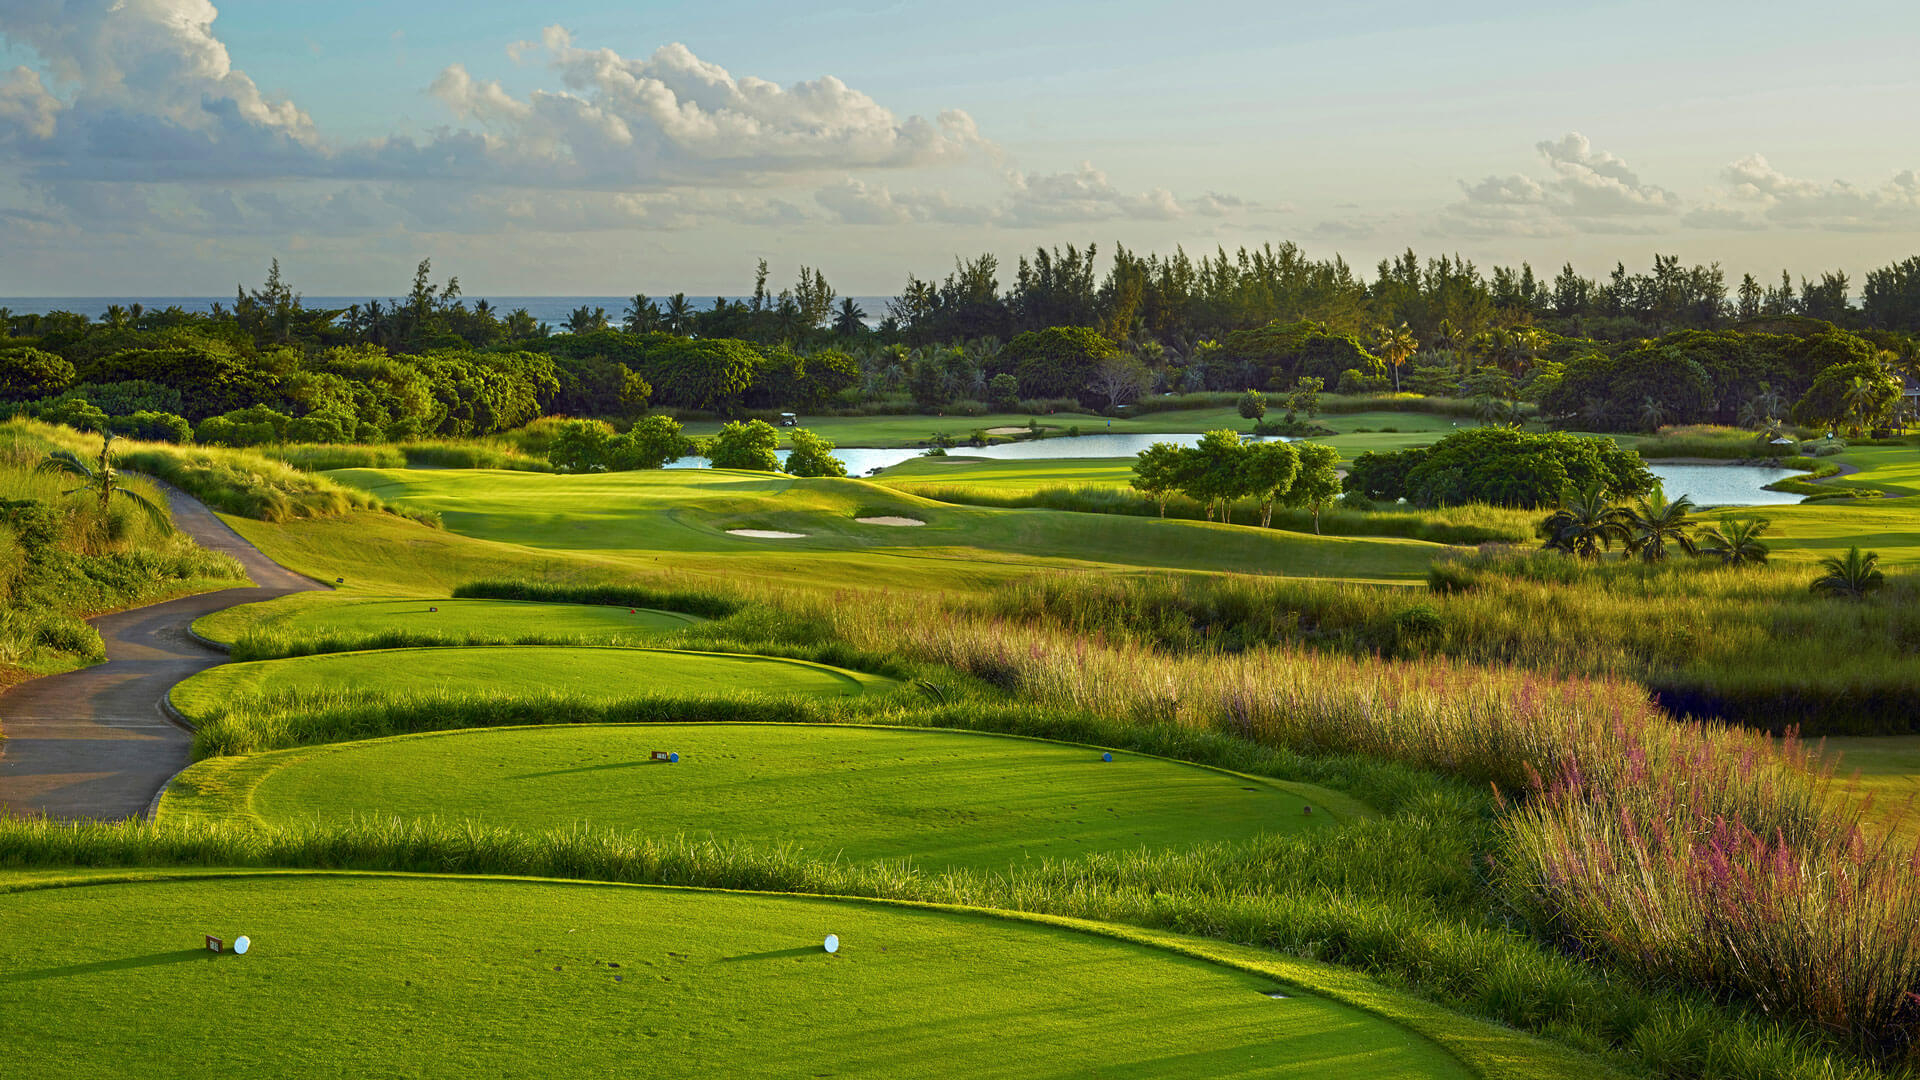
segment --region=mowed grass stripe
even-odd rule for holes
[[[1369,810],[1341,793],[1124,752],[1102,762],[1100,748],[991,734],[862,726],[696,724],[528,727],[406,736],[203,761],[178,778],[160,805],[162,819],[243,818],[275,824],[394,816],[466,821],[537,831],[583,823],[658,836],[684,836],[798,847],[813,858],[912,861],[923,868],[1003,869],[1026,858],[1064,858],[1138,848],[1165,848],[1330,827]],[[649,760],[653,750],[680,754],[679,764],[661,765]]]
[[[1057,1076],[1068,1061],[1077,1075],[1411,1078],[1474,1075],[1433,1042],[1365,1010],[1305,993],[1277,1001],[1264,995],[1282,985],[1265,974],[1056,924],[934,909],[810,898],[530,881],[388,876],[250,874],[43,889],[0,896],[0,920],[11,926],[68,926],[72,934],[0,934],[0,1010],[9,1016],[10,1075],[27,1077],[191,1075],[335,1076],[349,1061],[356,1075],[588,1075],[641,1068],[648,1076]],[[213,956],[199,947],[201,933],[252,937],[248,956]],[[819,948],[828,932],[843,942],[835,957]]]
[[[414,598],[364,599],[333,593],[302,593],[265,603],[239,606],[204,616],[193,624],[197,634],[228,645],[253,632],[286,632],[309,636],[417,633],[510,640],[514,635],[533,634],[607,642],[686,629],[703,621],[700,617],[676,612],[598,605],[475,599]]]
[[[886,678],[798,660],[739,654],[583,646],[473,646],[460,648],[416,648],[360,651],[221,665],[184,680],[169,692],[172,705],[190,720],[200,720],[233,700],[264,694],[443,692],[473,695],[551,693],[596,701],[646,695],[712,696],[730,694],[849,696],[895,689],[900,684]]]

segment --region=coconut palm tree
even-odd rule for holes
[[[1820,595],[1861,599],[1884,585],[1884,576],[1877,566],[1879,555],[1873,552],[1864,553],[1856,546],[1850,548],[1845,556],[1829,556],[1822,560],[1823,574],[1812,582],[1811,591]]]
[[[1758,538],[1770,527],[1770,520],[1763,518],[1722,518],[1718,524],[1704,528],[1698,537],[1700,555],[1718,558],[1728,566],[1765,564],[1770,548]]]
[[[1640,420],[1649,432],[1656,432],[1670,417],[1670,412],[1666,405],[1655,397],[1650,395],[1645,397],[1639,411]]]
[[[1693,524],[1690,515],[1697,507],[1686,494],[1670,501],[1657,489],[1653,494],[1639,499],[1627,512],[1628,535],[1627,552],[1651,563],[1664,561],[1669,557],[1668,544],[1673,545],[1689,555],[1697,554],[1695,542],[1687,531]]]
[[[62,473],[82,480],[81,485],[65,493],[93,492],[97,494],[103,518],[110,511],[113,499],[116,495],[130,501],[145,514],[158,531],[172,532],[172,524],[165,510],[147,497],[120,484],[118,472],[112,467],[111,445],[117,436],[110,432],[104,434],[101,451],[96,462],[90,465],[70,450],[63,449],[52,451],[36,468],[37,473]]]
[[[1563,493],[1559,508],[1541,523],[1537,532],[1544,538],[1544,548],[1564,551],[1586,559],[1596,558],[1616,540],[1626,540],[1629,535],[1629,521],[1625,510],[1612,504],[1606,497],[1600,484],[1595,483],[1580,491]]]
[[[629,300],[624,313],[623,325],[625,330],[631,333],[645,333],[657,329],[662,317],[656,303],[644,294],[637,294]]]
[[[1419,344],[1412,334],[1407,324],[1403,322],[1396,328],[1381,327],[1376,334],[1380,355],[1391,365],[1394,377],[1395,392],[1399,392],[1400,369],[1416,352]]]
[[[678,335],[685,335],[689,333],[693,315],[692,305],[684,293],[677,293],[668,299],[665,311],[665,320],[669,331]]]
[[[1878,388],[1864,377],[1854,376],[1848,382],[1841,395],[1842,404],[1856,434],[1872,424],[1878,404]]]

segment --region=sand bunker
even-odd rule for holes
[[[1023,426],[1008,426],[1006,427],[996,427],[987,429],[987,434],[992,435],[1015,435],[1026,434],[1033,430]]]
[[[789,539],[804,538],[809,534],[772,530],[750,529],[730,529],[726,531],[731,535],[753,538],[770,539]]]
[[[924,526],[925,522],[921,520],[898,516],[871,516],[855,518],[857,522],[862,524],[901,527]]]

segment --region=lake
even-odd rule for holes
[[[1005,460],[1029,460],[1075,458],[1132,458],[1154,443],[1167,442],[1182,446],[1194,446],[1202,436],[1198,434],[1121,434],[1115,433],[1018,441],[981,447],[961,446],[949,449],[950,455]],[[922,455],[925,451],[914,448],[837,448],[832,454],[843,462],[850,476],[866,476],[871,470],[886,468]],[[705,468],[710,464],[707,458],[694,456],[682,458],[669,464],[667,468]]]
[[[1764,485],[1801,473],[1797,470],[1766,466],[1728,465],[1655,464],[1648,467],[1659,479],[1668,498],[1689,495],[1696,504],[1704,506],[1747,506],[1795,504],[1801,501],[1802,495],[1766,490]]]

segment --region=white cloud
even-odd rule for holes
[[[72,234],[129,231],[216,236],[382,235],[412,231],[493,234],[511,230],[684,229],[709,220],[779,227],[808,222],[1020,227],[1237,214],[1252,207],[1236,197],[1212,192],[1185,204],[1164,188],[1124,192],[1090,164],[1063,173],[1013,171],[965,111],[902,116],[832,75],[784,85],[725,69],[674,43],[641,58],[581,47],[558,25],[506,49],[513,62],[544,62],[556,85],[519,95],[457,63],[446,66],[426,89],[454,121],[421,137],[399,134],[355,142],[327,138],[295,103],[265,96],[214,34],[215,7],[206,0],[0,0],[0,39],[31,48],[40,63],[0,75],[0,190],[11,184],[25,197],[0,210],[12,231],[62,225]],[[891,178],[938,169],[975,191],[971,199],[899,184]]]
[[[1792,177],[1777,170],[1761,154],[1752,154],[1728,165],[1722,175],[1733,187],[1725,194],[1736,206],[1717,210],[1713,218],[1695,220],[1690,214],[1688,224],[1704,227],[1730,227],[1716,222],[1745,221],[1749,227],[1777,226],[1845,231],[1920,230],[1920,172],[1911,169],[1900,171],[1877,187],[1861,187],[1843,180],[1821,181]]]
[[[1522,174],[1487,176],[1476,182],[1460,182],[1462,198],[1446,207],[1436,223],[1438,232],[1476,236],[1550,237],[1581,233],[1649,233],[1678,211],[1682,200],[1672,191],[1643,181],[1622,158],[1596,148],[1580,133],[1569,133],[1558,140],[1541,141],[1535,148],[1554,175],[1542,179]]]

